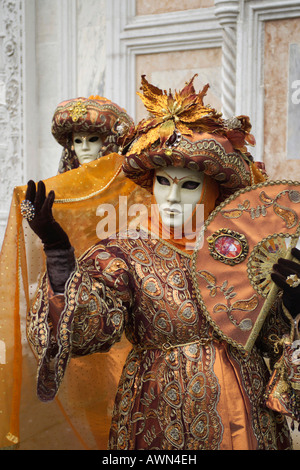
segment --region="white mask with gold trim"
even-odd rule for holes
[[[154,188],[153,190],[156,201],[157,202],[162,223],[166,226],[174,228],[182,226],[191,216],[196,207],[201,197],[204,177],[203,173],[184,168],[179,168],[171,166],[156,171],[155,176]]]

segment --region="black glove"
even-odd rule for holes
[[[69,249],[71,246],[68,236],[59,224],[54,218],[52,212],[52,208],[55,197],[55,194],[53,190],[49,192],[48,196],[46,198],[46,189],[43,181],[38,182],[37,190],[34,182],[31,179],[28,183],[25,199],[31,202],[34,206],[35,214],[32,220],[27,220],[31,228],[41,240],[46,250],[61,249]]]
[[[295,275],[300,279],[300,264],[291,260],[284,259],[280,258],[277,263],[273,267],[273,273],[271,273],[271,278],[280,289],[282,289],[283,293],[282,301],[289,312],[294,319],[300,312],[300,284],[294,288],[290,286],[287,281],[287,277],[291,275]],[[296,259],[300,261],[300,251],[296,248],[291,249],[291,253]]]

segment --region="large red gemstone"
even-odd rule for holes
[[[219,236],[215,241],[215,250],[221,255],[228,258],[234,258],[238,257],[241,253],[242,249],[241,243],[236,239],[234,237],[228,236]]]

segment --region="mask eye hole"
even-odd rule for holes
[[[191,181],[187,181],[183,183],[182,188],[186,189],[191,190],[197,189],[200,185],[200,183],[199,182]]]
[[[100,139],[99,138],[98,136],[92,136],[88,139],[90,143],[91,142],[96,142]]]
[[[163,185],[170,186],[170,183],[168,179],[162,176],[157,175],[156,178],[159,184]]]
[[[82,143],[82,139],[81,139],[77,137],[77,138],[74,139],[74,142],[77,144],[81,144]]]

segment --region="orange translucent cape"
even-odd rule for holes
[[[45,260],[41,243],[28,226],[20,214],[20,202],[25,198],[26,185],[14,188],[8,222],[0,258],[0,273],[1,277],[0,290],[1,305],[0,316],[0,406],[1,413],[0,426],[0,449],[18,446],[20,436],[20,422],[19,413],[22,384],[22,333],[26,328],[26,318],[40,278],[45,270]],[[115,205],[118,229],[119,196],[128,196],[128,206],[134,203],[145,203],[148,194],[125,177],[122,171],[123,157],[117,154],[111,154],[81,167],[45,180],[47,192],[51,189],[55,190],[54,216],[68,234],[77,257],[84,253],[88,248],[99,241],[96,232],[96,227],[100,219],[96,212],[98,205],[107,203]],[[124,360],[128,352],[129,345],[125,339],[109,353],[71,360],[58,399],[59,405],[84,448],[106,449],[111,412],[114,396]],[[100,379],[101,387],[94,386]],[[121,220],[126,220],[123,213]]]

